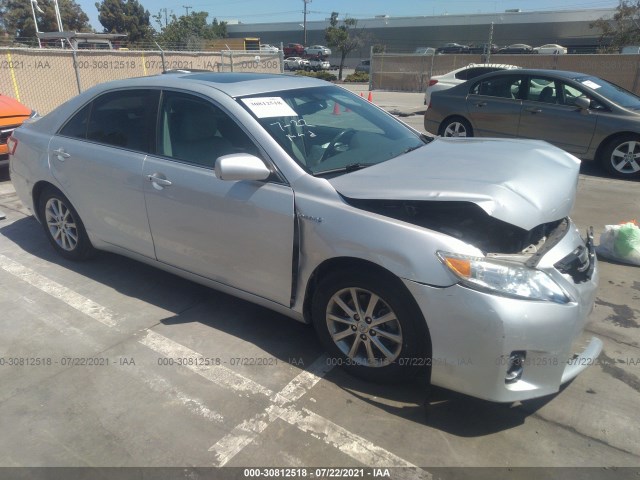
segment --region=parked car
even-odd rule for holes
[[[533,53],[533,49],[530,45],[522,44],[513,44],[508,46],[501,48],[496,52],[499,54],[528,54]]]
[[[327,56],[332,54],[330,53],[332,53],[330,49],[324,46],[320,45],[315,45],[304,48],[304,53],[309,56],[316,56],[314,55]]]
[[[279,48],[271,45],[269,44],[262,44],[260,45],[260,49],[262,52],[273,53],[277,53],[279,52]]]
[[[490,53],[492,54],[497,52],[499,48],[496,44],[491,44],[486,43],[478,45],[470,45],[469,53],[476,54],[483,54],[485,55]]]
[[[436,49],[431,47],[417,47],[414,52],[415,54],[424,55],[435,55],[436,53]]]
[[[623,54],[640,54],[640,46],[624,46],[623,48],[622,46],[620,53]]]
[[[289,57],[284,60],[284,70],[292,70],[309,69],[309,61],[300,57]]]
[[[431,94],[436,91],[444,90],[460,84],[484,74],[499,70],[521,68],[517,66],[505,64],[476,64],[472,63],[442,75],[435,75],[431,77],[425,92],[424,105],[429,106]]]
[[[470,53],[469,46],[456,43],[446,43],[445,45],[437,49],[437,53],[445,54],[462,53]]]
[[[511,137],[545,140],[585,160],[596,160],[612,175],[620,177],[640,177],[640,97],[603,79],[582,73],[552,70],[532,69],[494,72],[448,90],[434,93],[424,119],[425,129],[447,136]]]
[[[18,127],[26,120],[37,115],[37,113],[14,99],[10,97],[0,94],[0,166],[6,166],[8,163],[8,146],[7,142],[14,130]]]
[[[323,60],[321,56],[317,56],[308,60],[308,68],[313,71],[330,70],[331,68],[330,62]]]
[[[285,57],[294,56],[302,56],[304,53],[304,46],[298,43],[289,43],[285,46],[283,46],[283,53]]]
[[[367,379],[390,381],[422,375],[434,384],[488,400],[508,402],[552,394],[595,361],[603,345],[596,337],[575,357],[572,345],[582,332],[595,299],[598,273],[591,236],[585,242],[568,216],[575,200],[580,161],[563,151],[543,142],[520,140],[433,139],[416,131],[356,94],[322,80],[292,76],[232,73],[179,73],[114,81],[93,87],[43,117],[16,130],[10,160],[11,177],[20,200],[33,212],[53,248],[66,259],[83,260],[99,249],[119,253],[251,301],[314,326],[331,362]]]
[[[355,67],[355,72],[361,72],[370,73],[370,61],[371,60],[367,59],[365,60],[361,60],[360,64]]]
[[[546,44],[541,46],[533,48],[533,53],[540,54],[555,54],[553,55],[562,54],[567,54],[567,48],[560,45],[554,44]]]

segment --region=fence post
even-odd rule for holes
[[[373,46],[370,47],[369,66],[369,83],[368,90],[372,92],[373,82],[373,77],[374,71],[372,67],[373,67]]]
[[[232,49],[230,52],[230,72],[234,72],[233,52],[233,50]]]
[[[161,58],[162,64],[163,73],[166,73],[166,69],[164,52],[162,48],[160,46],[155,40],[154,42],[160,51]]]
[[[76,51],[72,46],[73,63],[75,74],[78,90],[78,94],[82,93],[81,82],[79,73],[78,64],[77,53]]]

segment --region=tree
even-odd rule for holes
[[[97,9],[99,14],[98,18],[103,27],[105,33],[114,33],[127,34],[129,42],[134,43],[148,42],[152,40],[154,32],[150,24],[150,13],[136,0],[102,0],[101,3],[94,3]]]
[[[0,28],[6,31],[11,38],[20,37],[26,38],[30,37],[35,38],[36,30],[34,23],[30,0],[0,0]],[[88,17],[78,4],[73,0],[58,0],[59,8],[64,30],[69,31],[87,32],[91,31]],[[36,11],[39,32],[53,32],[59,30],[57,23],[53,2],[38,2],[38,6],[42,13]]]
[[[342,25],[339,25],[338,16],[338,12],[332,12],[330,19],[330,26],[325,29],[325,39],[328,45],[332,48],[339,51],[341,55],[338,78],[342,81],[342,76],[344,61],[350,52],[362,47],[366,39],[366,35],[361,31],[356,31],[357,20],[352,18],[346,18],[342,21]]]
[[[600,39],[601,42],[607,42],[609,45],[608,50],[613,51],[619,51],[620,47],[627,45],[640,45],[640,1],[631,2],[623,0],[619,4],[614,15],[613,19],[608,19],[602,18],[591,24],[591,28],[599,28],[602,32]]]
[[[178,17],[174,14],[169,17],[169,21],[166,25],[162,25],[165,18],[162,11],[153,17],[159,25],[161,29],[158,39],[159,43],[173,49],[184,50],[203,50],[206,46],[207,40],[227,37],[226,22],[220,22],[220,24],[215,17],[212,23],[207,23],[208,12],[192,12],[191,14]]]

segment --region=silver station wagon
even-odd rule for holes
[[[257,74],[177,73],[107,83],[94,87],[44,116],[17,129],[10,141],[10,175],[22,202],[33,212],[54,248],[67,259],[87,259],[96,249],[119,253],[269,308],[313,326],[332,358],[355,374],[372,380],[393,381],[422,374],[433,384],[492,401],[510,402],[554,393],[600,354],[602,341],[581,336],[596,295],[598,273],[590,235],[584,240],[568,216],[575,200],[580,161],[564,151],[538,140],[428,138],[346,89],[316,79]]]

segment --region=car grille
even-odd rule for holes
[[[8,126],[1,129],[0,130],[0,145],[6,145],[9,137],[18,126],[19,125],[15,125],[13,126]]]

